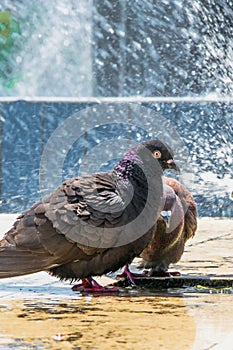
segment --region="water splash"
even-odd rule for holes
[[[82,0],[77,3],[75,0],[56,0],[54,4],[43,0],[39,3],[35,0],[17,1],[1,0],[0,11],[8,10],[20,27],[21,32],[12,36],[14,47],[8,58],[8,62],[13,75],[18,77],[13,87],[0,86],[1,95],[40,96],[119,96],[141,95],[146,96],[195,96],[213,93],[233,96],[233,45],[232,41],[233,29],[232,23],[233,5],[231,0],[206,1],[196,0],[191,2],[186,0],[151,2],[144,0],[135,2],[113,1],[105,0],[101,2]],[[0,67],[3,75],[4,70]]]
[[[6,8],[10,10],[11,15],[20,27],[21,33],[14,36],[14,46],[8,58],[8,64],[10,65],[13,75],[18,77],[17,83],[10,88],[0,85],[0,95],[37,96],[66,96],[91,95],[91,28],[92,0],[83,1],[57,0],[53,4],[43,0],[39,3],[35,0],[17,1],[13,2],[6,0],[2,0],[0,7],[0,11],[4,11]]]
[[[164,0],[159,2],[137,1],[117,2],[104,0],[100,3],[89,0],[57,0],[53,3],[43,0],[39,3],[34,0],[17,1],[1,0],[0,11],[10,11],[11,18],[20,26],[20,31],[14,31],[11,36],[12,46],[10,53],[6,54],[10,71],[0,61],[0,73],[19,78],[10,88],[0,83],[0,95],[25,97],[46,96],[48,100],[25,103],[5,104],[1,106],[1,125],[4,135],[2,143],[2,192],[9,202],[18,202],[20,207],[30,197],[33,203],[37,195],[39,163],[41,153],[50,135],[63,120],[87,105],[75,102],[76,96],[120,96],[175,97],[180,100],[159,102],[150,100],[137,101],[147,107],[161,114],[168,122],[164,124],[163,134],[169,135],[169,122],[175,128],[189,151],[189,156],[182,170],[186,170],[185,177],[195,174],[195,185],[191,189],[198,203],[200,215],[232,216],[232,202],[229,197],[232,190],[232,163],[233,115],[232,111],[233,71],[233,45],[232,40],[233,28],[232,24],[233,4],[231,0],[205,1],[170,1]],[[79,146],[78,151],[82,155],[90,146],[90,142],[98,143],[104,131],[100,135],[97,131],[88,136]],[[211,99],[212,103],[192,101],[187,102],[189,96]],[[72,99],[63,104],[48,99],[66,96]],[[147,131],[150,137],[152,128],[144,116]],[[128,117],[137,125],[140,117],[132,115]],[[110,121],[119,122],[115,114],[109,114]],[[88,117],[83,120],[83,129],[89,122]],[[64,171],[68,175],[72,175],[72,171],[65,167]],[[11,179],[12,185],[10,191],[6,179]],[[135,139],[139,142],[143,136],[139,134]],[[183,154],[182,150],[177,150],[181,159]],[[28,153],[28,159],[24,156],[26,148]],[[230,100],[218,100],[219,96]],[[192,172],[186,171],[188,165]],[[92,99],[91,103],[100,103]],[[73,163],[67,160],[66,164]]]

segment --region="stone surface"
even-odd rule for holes
[[[90,296],[72,292],[69,282],[62,282],[42,272],[32,275],[0,280],[0,311],[2,311],[0,321],[0,348],[7,349],[13,348],[28,349],[79,349],[84,350],[105,349],[122,349],[177,350],[208,350],[232,349],[233,335],[232,328],[233,316],[232,290],[230,288],[219,290],[205,288],[195,289],[169,289],[155,292],[143,289],[120,288],[120,295]],[[179,270],[182,274],[193,278],[200,277],[232,278],[233,220],[202,218],[199,222],[198,232],[194,238],[188,243],[181,261],[171,269]],[[6,215],[0,214],[1,234],[11,225],[16,215]],[[101,283],[108,284],[116,280],[112,277],[97,278]],[[131,268],[136,269],[137,258]]]

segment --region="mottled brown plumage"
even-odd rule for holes
[[[44,270],[63,279],[75,279],[86,278],[116,270],[129,262],[143,250],[151,238],[159,213],[159,209],[162,196],[162,182],[161,178],[162,170],[169,168],[176,168],[170,148],[159,140],[151,140],[138,145],[130,150],[111,172],[99,173],[73,178],[64,182],[48,197],[22,214],[0,242],[0,278],[9,277],[33,273]],[[154,151],[160,151],[161,157],[156,161],[158,152],[154,156]]]
[[[170,264],[172,263],[176,263],[180,260],[183,253],[185,244],[188,239],[194,236],[197,228],[197,211],[195,202],[190,192],[179,182],[171,178],[164,178],[164,203],[163,210],[157,222],[157,227],[149,244],[140,255],[143,259],[142,267],[151,268],[150,275],[163,275],[167,271]],[[166,215],[170,216],[168,219],[169,227],[167,223]]]

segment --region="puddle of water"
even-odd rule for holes
[[[153,295],[144,291],[144,295],[132,290],[126,291],[119,296],[106,296],[98,297],[77,295],[77,299],[73,300],[68,299],[30,299],[10,301],[4,300],[0,306],[1,315],[0,322],[0,348],[7,349],[74,349],[78,350],[111,349],[164,349],[195,350],[220,349],[221,343],[232,335],[233,308],[231,295],[224,294],[198,294],[173,292],[164,294],[158,293]]]

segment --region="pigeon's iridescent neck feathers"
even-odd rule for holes
[[[142,170],[143,164],[142,159],[138,156],[136,148],[132,148],[129,152],[126,153],[122,160],[119,161],[114,168],[113,173],[117,178],[118,179],[122,179],[128,181],[132,180],[132,178],[136,176],[143,175],[143,171]]]

